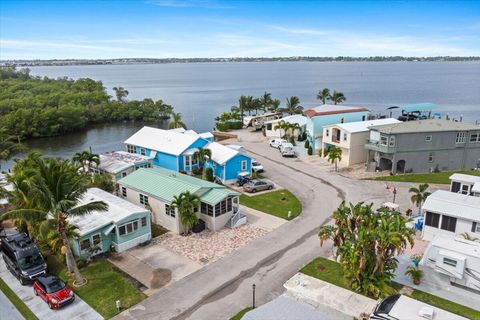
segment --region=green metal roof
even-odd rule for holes
[[[187,191],[193,194],[194,193],[200,196],[201,200],[210,204],[215,204],[224,198],[229,195],[235,195],[239,194],[226,188],[226,187],[190,176],[173,171],[161,168],[150,168],[146,169],[139,169],[118,181],[120,185],[124,185],[150,195],[150,196],[162,199],[171,202],[175,196]]]

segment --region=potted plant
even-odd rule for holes
[[[410,266],[407,268],[407,272],[406,270],[405,275],[409,275],[415,285],[419,285],[423,276],[423,271],[417,267],[415,266]]]
[[[411,256],[411,259],[414,265],[418,268],[420,262],[423,256],[423,254],[416,253]]]

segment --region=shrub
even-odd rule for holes
[[[303,136],[302,134],[299,134],[297,138],[297,139],[299,142],[304,141]]]
[[[305,140],[304,147],[307,149],[310,147],[309,140]]]
[[[304,132],[302,134],[302,141],[307,140],[307,134],[308,133]]]
[[[241,129],[243,126],[243,125],[242,121],[220,121],[216,123],[216,129],[219,131],[225,131]]]
[[[95,173],[93,177],[91,185],[92,187],[96,187],[101,189],[107,192],[112,193],[115,189],[115,184],[112,179],[112,178],[109,174],[105,173]]]
[[[204,170],[206,170],[205,174],[206,176],[206,180],[212,182],[214,181],[213,169],[211,168],[207,168]]]
[[[309,146],[308,149],[308,155],[312,155],[313,154],[313,150],[312,147]]]
[[[291,139],[289,139],[291,144],[295,146],[296,145],[294,137],[293,136],[289,138]]]

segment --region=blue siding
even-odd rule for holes
[[[208,143],[208,141],[202,138],[200,138],[197,140],[188,148],[186,149],[195,148],[200,148],[205,147]]]
[[[247,156],[242,154],[239,154],[232,158],[225,164],[226,168],[226,177],[225,175],[226,180],[236,179],[237,178],[239,173],[244,171],[251,172],[251,162],[252,164],[251,158]],[[246,161],[247,166],[246,170],[242,170],[241,166],[242,162],[242,161]]]
[[[178,160],[177,156],[159,152],[157,152],[156,156],[153,161],[153,165],[172,170],[177,171],[178,169]]]

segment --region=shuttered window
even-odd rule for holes
[[[457,220],[456,218],[444,215],[442,217],[441,229],[453,232],[455,232],[456,228],[456,224]]]
[[[439,227],[439,223],[440,215],[436,213],[428,212],[426,214],[425,225],[432,227],[438,228]]]

